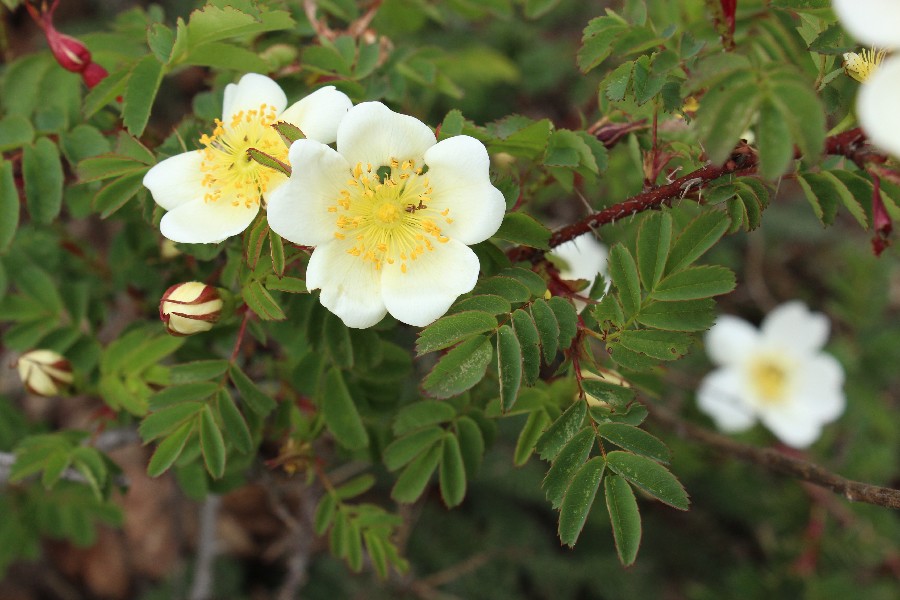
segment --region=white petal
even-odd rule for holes
[[[382,291],[385,304],[391,315],[401,322],[420,327],[427,325],[443,315],[458,296],[471,290],[476,283],[480,265],[477,257],[473,251],[463,244],[452,239],[444,244],[435,244],[435,249],[419,256],[416,260],[407,262],[407,272],[403,273],[397,264],[386,269],[382,277]]]
[[[781,348],[788,349],[796,353],[813,353],[821,349],[827,340],[830,327],[828,318],[823,313],[811,312],[801,301],[791,301],[778,306],[765,317],[761,325],[762,341],[767,347]]]
[[[353,106],[342,121],[337,132],[337,149],[352,166],[358,163],[371,164],[376,168],[389,164],[392,158],[402,161],[412,159],[420,163],[427,149],[435,144],[436,140],[432,130],[422,122],[410,116],[395,113],[379,102],[367,102]]]
[[[190,243],[216,243],[244,231],[254,219],[260,207],[255,202],[248,207],[243,202],[234,207],[226,197],[216,202],[206,202],[201,199],[184,204],[165,214],[160,223],[160,229],[163,236],[175,242]]]
[[[815,356],[805,361],[796,375],[795,393],[797,397],[797,402],[806,406],[813,417],[821,422],[830,422],[836,419],[844,412],[846,401],[843,390],[844,374],[843,366],[832,356],[824,353]]]
[[[749,407],[744,397],[742,378],[736,370],[729,368],[720,368],[707,375],[701,382],[697,392],[698,408],[712,418],[720,430],[727,432],[739,432],[750,428],[756,420],[753,410]]]
[[[900,48],[900,3],[896,0],[832,0],[833,7],[843,26],[858,40],[863,43],[884,48]]]
[[[314,251],[307,266],[306,281],[308,289],[321,289],[320,303],[341,319],[346,326],[354,328],[366,328],[377,324],[387,313],[381,294],[380,273],[373,268],[371,264],[347,253],[352,244],[336,240],[319,246]]]
[[[439,223],[444,234],[467,244],[478,243],[490,237],[499,229],[505,210],[505,201],[502,193],[491,184],[489,174],[490,160],[484,145],[474,138],[460,135],[446,139],[430,147],[424,154],[424,160],[429,169],[425,176],[433,189],[432,198],[433,207],[442,210],[449,208],[447,216],[452,222]]]
[[[165,209],[170,210],[188,202],[203,198],[206,190],[202,185],[203,174],[201,171],[202,155],[201,151],[192,151],[173,156],[162,161],[151,168],[145,175],[143,179],[143,185],[148,188],[155,202]]]
[[[900,106],[900,56],[895,56],[884,61],[860,87],[857,99],[857,112],[860,123],[872,143],[896,157],[900,157]],[[892,25],[900,36],[900,18]],[[900,2],[896,2],[899,10]]]
[[[243,110],[258,109],[262,103],[272,107],[276,113],[282,112],[288,103],[285,93],[275,81],[266,76],[253,73],[249,73],[243,76],[237,84],[229,84],[226,88],[223,103],[223,121],[226,125],[230,123],[234,114]]]
[[[344,93],[339,91],[333,86],[327,86],[316,91],[300,100],[289,107],[277,117],[279,121],[286,121],[300,128],[307,138],[327,144],[333,143],[337,138],[337,131],[340,123],[352,106],[352,102]]]
[[[759,416],[760,420],[779,440],[788,445],[799,449],[808,447],[821,435],[822,423],[818,420],[809,418],[809,415],[801,411],[780,410],[782,411],[763,411]]]
[[[588,232],[557,246],[550,251],[550,255],[560,258],[566,265],[560,269],[560,275],[563,279],[572,280],[582,279],[588,281],[592,284],[598,274],[607,274],[608,248],[598,241],[593,233]]]
[[[331,148],[319,142],[311,140],[298,140],[292,144],[289,152],[292,174],[287,183],[279,187],[268,195],[267,216],[270,227],[279,235],[294,243],[307,246],[317,246],[334,239],[336,216],[327,209],[334,206],[350,174],[350,168],[345,159]]]
[[[758,346],[759,331],[745,320],[729,315],[720,315],[712,328],[706,333],[705,338],[706,351],[713,363],[720,365],[734,365],[739,363]]]

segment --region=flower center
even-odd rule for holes
[[[750,381],[756,392],[765,404],[770,404],[782,403],[785,399],[788,385],[788,369],[784,362],[770,357],[756,359],[750,366]]]
[[[255,148],[282,161],[287,162],[288,150],[278,134],[271,126],[277,119],[275,108],[264,103],[258,109],[236,112],[228,125],[217,119],[212,135],[202,135],[200,141],[204,146],[201,170],[204,174],[202,184],[207,190],[204,196],[205,202],[216,202],[224,198],[234,206],[260,204],[266,191],[274,184],[286,180],[284,175],[252,160],[247,153],[248,148]]]
[[[862,49],[860,53],[850,52],[843,54],[844,62],[844,69],[847,74],[854,79],[860,82],[866,81],[877,69],[885,57],[886,51],[874,49]]]
[[[352,245],[346,252],[370,264],[378,271],[384,266],[399,263],[401,272],[406,273],[408,262],[416,260],[425,253],[435,250],[434,242],[445,243],[450,239],[443,235],[437,223],[440,219],[449,224],[454,221],[449,217],[450,208],[439,211],[432,204],[432,189],[422,167],[416,167],[414,160],[402,161],[392,158],[390,164],[373,171],[373,165],[357,164],[335,204],[328,207],[328,211],[337,214],[335,236],[339,240],[352,239]]]

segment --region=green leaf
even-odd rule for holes
[[[229,367],[228,361],[223,359],[216,359],[214,360],[200,360],[174,365],[169,368],[170,380],[172,384],[178,384],[209,380],[217,377],[225,373]]]
[[[526,17],[530,19],[537,19],[551,11],[558,5],[560,0],[525,0],[525,8],[524,12]]]
[[[277,158],[258,149],[250,147],[246,151],[247,155],[253,160],[264,167],[277,171],[289,177],[291,173],[291,168],[289,164],[282,161]]]
[[[607,507],[610,517],[618,556],[623,566],[628,566],[634,563],[639,549],[642,534],[640,516],[637,503],[633,491],[625,480],[614,474],[608,474],[604,481],[605,495]]]
[[[545,492],[547,498],[552,504],[553,508],[558,508],[561,504],[569,484],[577,471],[587,459],[595,440],[595,436],[592,428],[585,428],[578,432],[561,450],[553,462],[551,467],[542,483],[542,488]]]
[[[520,345],[523,368],[522,372],[524,385],[530,387],[537,382],[540,372],[541,357],[539,335],[535,324],[530,314],[523,309],[517,309],[512,315],[513,330]]]
[[[285,320],[287,317],[281,308],[268,291],[262,285],[259,281],[252,281],[242,289],[242,296],[249,308],[263,320]]]
[[[441,495],[445,505],[449,508],[459,505],[465,496],[466,490],[466,474],[463,459],[458,440],[454,435],[448,434],[444,436],[442,447],[442,456],[439,471],[439,483]]]
[[[121,176],[104,186],[94,197],[92,201],[92,207],[95,211],[100,213],[101,218],[106,218],[121,208],[130,200],[144,189],[143,178],[147,169],[142,167],[136,172]]]
[[[289,146],[295,141],[306,138],[305,136],[300,128],[293,124],[285,121],[280,121],[272,125],[272,126],[284,140],[287,146]]]
[[[511,305],[509,301],[497,295],[486,295],[477,295],[466,298],[460,300],[450,309],[449,313],[454,314],[469,311],[477,311],[493,315],[499,315],[511,312]]]
[[[24,147],[22,162],[22,174],[24,181],[25,196],[29,213],[34,221],[43,224],[51,224],[59,214],[62,206],[64,175],[57,146],[49,138],[41,137],[33,145]]]
[[[282,239],[280,236],[270,229],[269,232],[269,240],[272,265],[274,274],[279,278],[284,275],[285,265],[285,257]]]
[[[394,471],[404,466],[431,447],[443,438],[446,430],[437,426],[420,429],[393,441],[385,448],[382,457],[384,464],[390,471]]]
[[[184,423],[193,419],[206,406],[200,401],[192,401],[166,406],[149,414],[142,420],[138,430],[142,440],[148,442],[171,433]]]
[[[481,381],[488,366],[493,356],[493,348],[487,337],[479,335],[469,339],[444,354],[423,381],[423,388],[426,393],[435,398],[449,398],[460,394]]]
[[[229,6],[219,7],[208,4],[202,8],[192,12],[187,27],[187,32],[190,45],[193,49],[201,45],[234,37],[252,35],[270,31],[289,29],[294,25],[294,21],[286,11],[276,10],[261,12],[258,18]]]
[[[651,459],[627,452],[620,451],[608,452],[606,458],[610,469],[628,481],[664,503],[680,510],[687,510],[689,505],[688,496],[680,482],[663,466]]]
[[[513,243],[532,247],[540,249],[549,250],[548,242],[551,234],[550,230],[529,215],[519,212],[506,213],[499,229],[493,236]]]
[[[435,444],[427,451],[419,456],[408,465],[398,478],[391,492],[391,498],[400,503],[412,503],[421,496],[431,476],[441,460],[443,453],[443,444]]]
[[[245,238],[245,256],[248,266],[251,270],[255,270],[265,242],[269,229],[267,221],[261,212],[248,229]]]
[[[554,460],[564,446],[571,439],[582,429],[582,425],[587,412],[587,404],[582,401],[576,401],[555,421],[550,425],[537,441],[535,448],[542,460]]]
[[[510,277],[520,282],[526,286],[533,297],[541,297],[547,292],[547,282],[539,275],[531,270],[520,267],[510,267],[504,269],[498,273],[499,276]]]
[[[717,81],[705,94],[695,117],[697,133],[712,163],[718,165],[723,164],[730,154],[755,115],[760,101],[760,85],[752,69],[738,69]]]
[[[160,443],[150,460],[147,470],[149,477],[157,477],[166,471],[178,458],[181,454],[188,439],[195,429],[196,421],[190,420],[182,425]]]
[[[217,409],[223,424],[223,430],[227,438],[234,446],[238,451],[246,454],[253,450],[253,442],[252,437],[245,419],[236,406],[229,392],[224,389],[220,389],[217,395]]]
[[[126,88],[127,83],[131,70],[131,65],[126,65],[125,67],[115,71],[110,72],[108,76],[102,80],[92,89],[87,94],[84,99],[84,103],[82,111],[84,119],[89,119],[104,107],[114,101],[118,97],[123,95]]]
[[[788,120],[792,138],[800,149],[804,159],[811,162],[817,161],[823,152],[826,129],[825,112],[822,103],[813,87],[792,68],[783,68],[772,74],[772,88],[770,95],[773,101],[780,105],[781,112]]]
[[[788,117],[782,111],[782,106],[769,98],[765,98],[760,106],[758,120],[755,128],[759,158],[759,170],[762,176],[767,179],[775,179],[784,173],[793,159],[793,146]]]
[[[641,279],[645,289],[652,290],[664,274],[672,237],[672,216],[667,212],[657,212],[650,215],[644,219],[638,232],[637,245],[637,258]]]
[[[598,379],[585,377],[581,382],[582,387],[587,394],[600,401],[618,409],[626,406],[635,398],[635,391],[631,388],[626,387]]]
[[[205,400],[215,393],[219,387],[217,383],[213,382],[196,382],[170,386],[152,395],[149,400],[149,406],[151,410],[159,410],[166,407],[186,402],[197,402]]]
[[[368,445],[369,439],[355,404],[347,388],[340,370],[332,367],[327,373],[324,379],[321,401],[321,408],[326,425],[339,443],[350,449],[359,449]]]
[[[11,162],[0,158],[0,255],[6,252],[15,236],[18,227],[20,210],[19,196],[16,186]],[[4,295],[0,289],[0,296]]]
[[[662,280],[652,294],[653,298],[659,300],[688,300],[704,298],[728,293],[734,289],[735,285],[734,273],[725,267],[712,265],[708,266],[695,266],[673,273]]]
[[[550,167],[561,167],[575,169],[582,166],[592,173],[597,174],[599,170],[590,145],[575,132],[563,129],[559,129],[550,134],[544,156],[543,163]]]
[[[640,282],[637,268],[635,261],[628,249],[621,244],[616,244],[611,248],[609,259],[609,270],[613,283],[619,291],[619,296],[627,318],[639,311],[641,302]]]
[[[605,469],[605,463],[602,457],[596,457],[586,462],[574,476],[561,505],[559,523],[559,535],[562,542],[570,547],[574,547],[587,519],[588,514],[596,496],[600,481]]]
[[[643,455],[663,463],[668,463],[670,459],[670,451],[664,443],[654,436],[642,430],[627,424],[619,423],[604,423],[597,426],[599,435],[620,447],[633,453]]]
[[[269,68],[268,63],[257,54],[245,48],[228,43],[212,42],[190,50],[182,64],[212,67],[222,69],[231,69],[246,72],[266,72]]]
[[[232,365],[229,370],[229,377],[241,395],[244,402],[251,411],[260,417],[264,417],[270,413],[276,406],[276,402],[269,396],[260,390],[252,380],[236,365]]]
[[[646,371],[656,366],[658,361],[644,354],[638,353],[623,346],[619,342],[607,344],[607,351],[615,362],[621,367],[634,371]]]
[[[0,152],[4,152],[22,147],[32,142],[35,134],[31,121],[22,115],[13,114],[0,119]]]
[[[558,323],[560,332],[559,339],[559,347],[564,350],[568,349],[571,345],[577,333],[578,325],[578,315],[574,307],[571,302],[558,296],[554,296],[548,300],[548,305],[553,311]]]
[[[816,215],[824,225],[832,225],[840,202],[854,202],[852,195],[849,190],[840,180],[826,172],[819,173],[804,173],[798,176],[797,180],[804,192]]]
[[[224,473],[226,458],[225,446],[222,434],[217,425],[209,405],[206,405],[200,414],[199,432],[200,446],[207,471],[216,479],[221,478]]]
[[[499,276],[494,276],[482,280],[475,288],[474,293],[477,294],[497,295],[505,299],[514,304],[527,302],[531,297],[530,291],[526,285],[511,277]]]
[[[475,475],[480,467],[483,457],[485,449],[485,445],[484,436],[480,428],[474,420],[465,416],[461,416],[456,422],[457,435],[463,460],[465,470],[471,477]]]
[[[70,131],[60,135],[60,148],[70,164],[74,165],[85,159],[110,152],[111,148],[109,139],[97,128],[89,125],[82,124],[76,126]]]
[[[627,33],[630,26],[625,20],[613,13],[608,13],[608,15],[592,19],[585,28],[583,32],[582,45],[578,52],[578,65],[582,72],[586,73],[599,65],[612,54],[615,42]]]
[[[668,302],[650,302],[642,310],[637,319],[641,324],[659,329],[690,332],[707,330],[712,326],[716,318],[715,301],[706,297],[705,299]]]
[[[450,421],[456,417],[456,409],[449,403],[430,400],[423,400],[404,407],[398,411],[394,420],[392,429],[395,435],[401,435],[414,430],[431,425]]]
[[[478,334],[491,331],[497,327],[497,320],[488,313],[476,311],[466,311],[443,317],[421,331],[416,343],[416,352],[418,356],[431,352],[449,347],[463,340]]]
[[[522,466],[528,461],[534,450],[537,442],[545,428],[550,424],[551,420],[546,411],[541,409],[530,413],[523,428],[518,437],[514,453],[514,464],[517,466]]]
[[[376,482],[375,477],[370,474],[363,474],[341,485],[334,490],[336,496],[340,499],[345,500],[357,497],[363,494],[372,488]]]
[[[871,211],[872,185],[870,181],[850,171],[838,170],[840,171],[826,171],[827,175],[837,178],[848,191],[847,195],[840,193],[840,197],[847,209],[864,229],[868,229],[871,218]]]
[[[309,292],[304,280],[297,278],[288,276],[278,277],[271,275],[266,279],[265,285],[266,289],[296,294]]]
[[[538,332],[544,360],[545,364],[550,364],[555,358],[559,348],[560,327],[553,311],[545,300],[538,298],[531,306],[531,314]]]
[[[163,77],[163,66],[153,54],[146,56],[137,63],[132,70],[125,89],[123,109],[123,122],[128,132],[137,137],[141,136],[148,122],[151,109]]]
[[[502,410],[507,411],[512,408],[517,398],[522,376],[522,352],[520,342],[510,326],[505,324],[498,329],[497,340],[498,372],[499,378],[499,390]]]
[[[334,517],[337,502],[335,496],[328,494],[324,494],[321,498],[314,514],[314,532],[319,536],[323,535],[328,529]]]
[[[633,351],[641,353],[660,360],[674,360],[683,356],[693,340],[689,334],[681,332],[663,331],[652,329],[650,330],[632,330],[622,331],[619,340],[623,346]]]
[[[353,367],[354,361],[352,341],[348,327],[344,325],[340,318],[328,311],[324,320],[323,335],[323,340],[329,356],[330,356],[334,365],[348,369]]]
[[[670,252],[666,269],[666,273],[674,273],[693,263],[716,243],[728,228],[729,222],[728,216],[719,211],[706,211],[697,216],[682,232],[675,241]]]

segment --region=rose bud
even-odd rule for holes
[[[73,374],[70,362],[61,355],[51,350],[40,349],[31,351],[20,356],[16,364],[22,382],[30,393],[47,397],[51,397],[59,395],[61,391],[73,382]]]
[[[223,301],[218,290],[214,287],[198,282],[187,282],[172,286],[164,294],[160,302],[160,318],[166,325],[168,332],[173,335],[180,336],[190,335],[210,330],[215,322],[219,320],[223,306]]]

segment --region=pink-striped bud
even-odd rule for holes
[[[198,282],[187,282],[172,286],[164,293],[159,306],[160,319],[164,322],[169,333],[178,336],[185,336],[207,331],[219,320],[223,306],[223,301],[218,290],[214,287]]]
[[[16,364],[20,378],[28,391],[33,394],[48,397],[56,396],[73,382],[72,366],[67,359],[54,351],[40,349],[30,351],[20,356]]]

